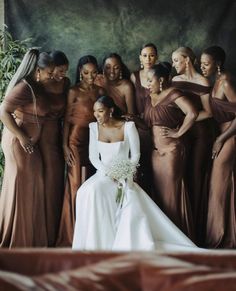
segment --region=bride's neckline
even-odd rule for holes
[[[109,144],[121,143],[125,141],[126,140],[112,142],[107,142],[98,140],[98,142],[102,143]]]
[[[124,124],[124,139],[120,141],[111,142],[107,142],[99,140],[98,138],[99,128],[97,123],[97,138],[98,142],[106,144],[110,144],[121,143],[125,141],[125,135],[126,125],[126,121]]]

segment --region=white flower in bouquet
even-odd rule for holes
[[[137,170],[138,165],[137,163],[133,163],[130,159],[114,159],[110,164],[106,171],[106,175],[112,179],[118,184],[117,191],[116,201],[122,208],[123,203],[124,195],[123,187],[124,188],[126,181],[133,178]]]

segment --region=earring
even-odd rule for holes
[[[122,71],[120,71],[119,78],[121,81],[122,77]]]
[[[142,61],[140,61],[140,68],[143,69],[144,67],[142,63]]]
[[[110,118],[112,118],[113,114],[112,116],[112,112],[110,112],[110,116],[109,114]]]
[[[40,80],[40,72],[37,73],[36,81],[39,82]]]
[[[80,81],[82,81],[83,77],[82,78],[82,73],[80,73]]]
[[[217,67],[217,73],[220,77],[221,73],[221,69],[219,65]]]
[[[163,89],[162,85],[164,83],[162,82],[164,81],[160,80],[160,87],[159,85],[160,89],[159,87],[160,91],[161,93]]]

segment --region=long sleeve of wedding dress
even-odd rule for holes
[[[130,158],[133,163],[138,164],[140,157],[140,142],[138,132],[137,130],[134,122],[128,122],[127,127],[127,134],[130,150]]]
[[[97,173],[84,182],[77,192],[76,203],[76,219],[74,236],[73,241],[73,249],[88,250],[149,250],[157,249],[162,250],[199,250],[189,238],[183,233],[178,228],[161,210],[143,190],[134,182],[127,184],[124,190],[125,196],[123,204],[121,207],[116,203],[117,187],[117,183],[106,175],[106,167],[109,166],[114,159],[126,159],[130,158],[132,162],[137,163],[140,157],[139,146],[139,138],[137,130],[133,122],[126,122],[124,126],[124,140],[119,142],[107,143],[98,140],[98,128],[97,123],[90,123],[90,138],[89,153],[91,162],[98,169]]]
[[[98,131],[97,127],[98,127],[97,123],[90,123],[89,126],[89,158],[93,166],[99,171],[105,175],[105,171],[106,167],[105,166],[102,162],[100,158],[100,155],[98,149]]]

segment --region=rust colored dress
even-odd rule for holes
[[[184,232],[190,237],[192,236],[192,223],[191,210],[188,199],[188,194],[185,189],[184,182],[184,175],[186,159],[184,142],[181,138],[177,139],[171,138],[162,138],[160,128],[164,126],[171,128],[175,128],[181,125],[184,119],[184,115],[174,102],[178,98],[184,95],[174,88],[168,95],[155,106],[152,106],[150,97],[147,98],[145,110],[144,114],[144,118],[147,123],[152,129],[154,148],[152,153],[153,183],[155,195],[154,199],[167,216]]]
[[[3,102],[12,105],[17,106],[17,110],[14,113],[14,117],[18,125],[26,134],[32,138],[34,145],[34,152],[30,154],[25,152],[16,136],[4,126],[2,141],[2,147],[5,158],[5,165],[3,183],[0,198],[0,247],[43,247],[47,246],[47,235],[45,215],[44,176],[43,167],[42,150],[40,145],[42,128],[45,114],[49,111],[45,96],[41,95],[34,90],[36,97],[36,102],[33,102],[33,94],[29,85],[25,81],[20,81],[5,98]],[[36,85],[32,83],[34,89]]]
[[[214,123],[213,118],[195,122],[195,123],[185,135],[186,150],[186,159],[187,161],[186,165],[185,180],[189,195],[193,218],[194,230],[197,245],[205,245],[204,241],[206,229],[208,196],[211,162],[211,151],[214,138]],[[209,93],[212,87],[210,87],[184,81],[172,82],[172,86],[181,90],[184,96],[188,98],[198,111],[204,110],[203,109],[200,96]]]
[[[69,146],[75,157],[75,165],[71,167],[67,166],[67,174],[62,213],[60,224],[59,233],[57,241],[57,246],[71,246],[72,242],[75,222],[75,203],[77,190],[82,184],[86,180],[95,173],[95,169],[91,164],[89,160],[88,150],[89,140],[89,123],[95,121],[95,118],[93,114],[93,106],[98,96],[97,94],[97,90],[91,91],[91,97],[88,99],[88,92],[80,90],[80,92],[76,98],[75,102],[67,110],[67,117],[70,124],[69,135]]]
[[[126,114],[127,112],[127,107],[125,99],[121,96],[120,92],[116,86],[113,86],[107,83],[104,77],[104,76],[99,74],[96,79],[96,85],[97,85],[105,89],[107,95],[112,98],[114,102],[120,109],[123,114]],[[125,80],[123,80],[127,82],[129,81]]]
[[[139,135],[140,141],[140,162],[139,160],[140,166],[138,169],[137,176],[137,183],[152,197],[152,180],[153,180],[152,176],[151,157],[153,145],[152,147],[152,139],[150,129],[147,130],[137,127]],[[135,80],[134,89],[135,87],[135,97],[137,113],[142,119],[143,117],[147,97],[149,94],[149,90],[141,85],[140,75],[140,71],[134,72]]]
[[[213,162],[210,184],[207,226],[207,234],[206,239],[207,247],[212,248],[236,248],[236,232],[235,209],[236,205],[235,200],[235,188],[236,182],[235,178],[236,168],[236,137],[232,135],[224,144],[217,158]],[[235,118],[236,108],[236,103],[231,102],[210,97],[210,103],[214,119],[219,123],[221,133],[229,127],[231,121]]]
[[[62,143],[62,125],[66,104],[66,99],[70,83],[69,79],[65,78],[64,81],[64,85],[61,93],[47,92],[47,96],[49,103],[49,110],[42,128],[41,139],[40,143],[42,150],[44,169],[45,192],[46,206],[46,221],[48,237],[48,246],[51,247],[55,246],[56,240],[58,233],[61,213],[64,193],[64,182],[65,164]]]

